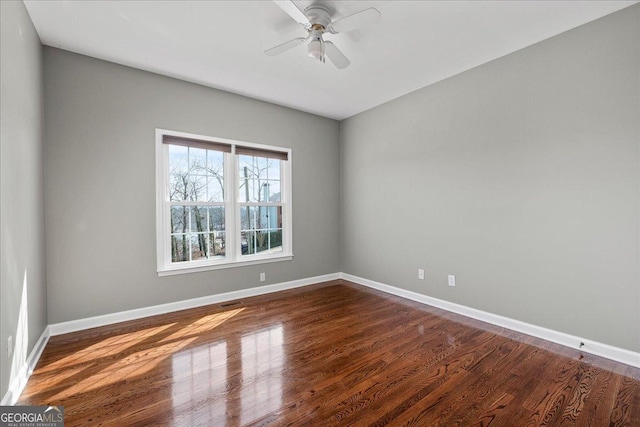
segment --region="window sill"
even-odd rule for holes
[[[188,266],[188,265],[158,270],[158,275],[159,277],[208,271],[240,267],[276,262],[287,261],[293,260],[293,255],[279,255],[281,256],[258,257],[247,260],[232,262],[194,266]]]

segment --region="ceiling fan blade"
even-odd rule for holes
[[[267,50],[266,49],[264,53],[269,56],[276,56],[301,44],[309,38],[300,37],[288,41]]]
[[[301,24],[306,27],[310,27],[311,24],[306,16],[303,11],[298,8],[295,3],[291,0],[280,1],[274,0],[275,3],[292,18],[297,22]]]
[[[338,69],[344,69],[350,65],[350,61],[333,43],[329,41],[324,41],[325,49],[325,54]]]
[[[379,11],[374,8],[369,8],[356,13],[337,20],[331,24],[331,30],[335,33],[339,33],[349,31],[368,25],[377,23],[380,19],[381,15]]]

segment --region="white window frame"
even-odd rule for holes
[[[292,150],[287,148],[207,136],[161,129],[156,129],[156,225],[157,271],[159,276],[163,276],[244,266],[281,261],[293,260],[292,241],[292,189],[291,176]],[[225,257],[175,263],[171,263],[171,237],[169,189],[169,145],[162,142],[165,135],[222,143],[231,145],[231,153],[224,153],[225,228]],[[281,161],[281,189],[282,225],[283,234],[281,251],[267,253],[263,252],[247,255],[241,255],[240,235],[241,223],[240,217],[239,186],[239,159],[235,152],[237,146],[269,151],[287,152],[288,160]]]

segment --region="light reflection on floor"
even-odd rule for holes
[[[172,357],[173,382],[172,395],[175,420],[184,425],[198,425],[211,420],[227,419],[227,407],[241,407],[240,424],[248,424],[280,408],[282,404],[282,373],[285,363],[283,326],[278,324],[271,327],[240,336],[230,336],[223,340],[197,347],[183,350]],[[229,370],[242,372],[241,377],[228,377]],[[232,364],[242,364],[230,368]]]
[[[199,420],[211,420],[222,417],[226,412],[226,401],[224,397],[227,389],[226,377],[227,373],[227,346],[225,341],[207,345],[183,351],[173,356],[172,361],[173,380],[172,391],[173,407],[176,412],[181,423],[185,425],[197,425]]]
[[[241,395],[242,410],[241,415],[241,424],[247,424],[279,408],[282,403],[282,372],[284,364],[283,333],[282,324],[269,329],[256,332],[242,337],[242,361],[243,383]]]

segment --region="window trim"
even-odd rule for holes
[[[221,269],[292,260],[293,256],[292,245],[293,241],[292,212],[292,189],[291,168],[292,150],[287,148],[174,131],[156,128],[156,236],[157,272],[159,276],[164,276]],[[209,142],[220,145],[231,145],[231,152],[224,155],[225,180],[224,184],[226,197],[225,202],[225,223],[226,245],[224,258],[171,264],[170,214],[167,206],[169,202],[168,197],[169,168],[168,145],[163,140],[164,136]],[[266,254],[261,253],[242,256],[239,246],[240,238],[240,203],[238,199],[238,165],[239,157],[236,153],[236,147],[268,153],[280,153],[288,159],[281,162],[281,180],[282,226],[284,233],[281,252]]]

